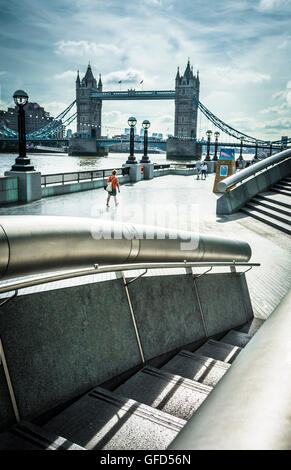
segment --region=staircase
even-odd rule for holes
[[[277,229],[290,235],[291,233],[291,177],[286,177],[273,186],[268,192],[260,193],[251,199],[241,210],[243,212],[250,216],[255,218]]]
[[[6,432],[0,435],[0,450],[36,450],[41,449],[64,450],[165,450],[208,396],[261,325],[262,320],[254,319],[238,330],[232,329],[219,340],[209,339],[195,351],[182,350],[165,364],[158,368],[147,365],[140,370],[112,391],[98,386],[77,400],[41,426],[28,422],[22,421]]]

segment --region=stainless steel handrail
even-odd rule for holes
[[[2,216],[0,223],[0,278],[6,279],[61,270],[68,270],[85,268],[96,263],[100,265],[157,262],[181,262],[185,261],[194,262],[248,262],[251,256],[251,248],[247,242],[197,233],[158,227],[153,227],[113,221],[104,221],[92,218],[78,217],[46,216],[26,216]]]
[[[9,282],[0,283],[0,293],[6,293],[11,291],[35,286],[52,282],[60,281],[68,279],[93,275],[112,272],[116,272],[135,271],[145,269],[145,270],[152,269],[166,269],[214,267],[238,267],[247,266],[250,268],[260,266],[260,263],[236,262],[187,262],[174,263],[143,263],[127,264],[104,266],[100,266],[96,265],[79,270],[55,272],[44,276],[31,278],[31,277],[18,280],[14,279]]]
[[[224,192],[231,187],[236,184],[254,175],[260,171],[265,169],[282,161],[291,156],[291,148],[283,151],[269,157],[263,160],[253,164],[252,166],[248,167],[233,175],[226,178],[218,183],[218,187],[219,191]]]

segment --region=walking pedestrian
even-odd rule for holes
[[[199,159],[196,163],[196,172],[197,178],[195,179],[199,180],[200,179],[201,169],[201,162]]]
[[[111,189],[110,191],[106,190],[108,191],[108,195],[106,205],[108,208],[109,206],[110,197],[112,196],[114,197],[115,205],[117,206],[118,204],[116,195],[117,193],[117,188],[119,193],[120,193],[120,189],[118,177],[117,179],[116,175],[117,171],[115,169],[112,171],[112,175],[108,178],[107,183],[110,184],[111,182]]]
[[[206,162],[205,161],[202,163],[201,170],[201,179],[205,179],[204,180],[206,179],[206,176],[208,169]],[[204,178],[203,177],[204,175]]]

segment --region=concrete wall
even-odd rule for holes
[[[142,367],[142,362],[124,285],[122,279],[117,279],[41,292],[37,288],[34,293],[17,297],[2,306],[0,312],[0,334],[21,419],[31,419],[134,367]],[[191,274],[146,276],[130,284],[128,288],[145,358],[147,360],[194,342],[206,338],[194,282]],[[253,316],[244,275],[227,274],[207,274],[196,280],[198,293],[210,336],[244,323]],[[2,367],[0,365],[0,432],[15,422]]]
[[[216,214],[230,214],[236,212],[256,195],[267,190],[279,181],[291,173],[291,157],[263,172],[256,175],[242,183],[237,185],[238,186],[221,196],[217,201],[217,205]]]
[[[0,204],[6,204],[18,201],[18,181],[17,177],[0,177]]]

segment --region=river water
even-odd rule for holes
[[[49,174],[64,173],[99,169],[116,168],[121,167],[126,161],[128,157],[128,153],[109,153],[108,156],[101,157],[69,156],[63,153],[56,153],[52,154],[44,153],[36,153],[30,154],[26,154],[30,159],[35,169],[43,174]],[[4,172],[11,169],[11,166],[15,163],[16,153],[12,154],[0,154],[0,176],[4,176]],[[176,163],[175,161],[166,159],[166,153],[162,154],[149,154],[150,161],[153,163],[163,164]],[[244,159],[252,159],[253,155],[244,154]],[[142,154],[136,154],[137,161],[140,161]],[[184,163],[180,159],[177,163]],[[189,160],[185,163],[192,163]]]
[[[108,156],[101,157],[69,156],[67,154],[59,153],[50,154],[44,153],[35,153],[31,154],[27,154],[36,171],[39,171],[43,174],[49,174],[62,173],[109,168],[117,168],[122,166],[126,161],[129,155],[126,153],[109,153]],[[11,154],[0,154],[0,176],[3,176],[5,171],[10,170],[15,161],[17,154]],[[149,154],[150,161],[153,163],[169,163],[171,162],[166,160],[166,154]],[[142,154],[136,154],[136,158],[138,162],[142,157]]]

